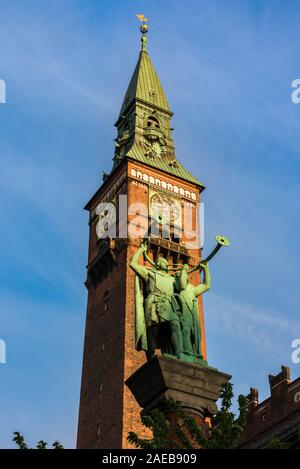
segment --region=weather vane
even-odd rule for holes
[[[146,34],[148,30],[148,27],[147,22],[150,20],[143,15],[145,14],[138,14],[136,15],[139,20],[142,24],[140,28],[140,30],[142,34]]]

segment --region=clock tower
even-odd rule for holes
[[[144,21],[141,30],[141,49],[135,69],[124,98],[116,123],[117,135],[111,173],[103,175],[103,182],[84,208],[89,212],[89,242],[86,286],[88,294],[77,443],[77,448],[128,448],[127,433],[132,430],[144,434],[140,421],[140,408],[130,391],[124,384],[127,378],[146,362],[144,352],[135,350],[135,275],[129,265],[131,257],[138,249],[143,239],[148,238],[148,260],[156,261],[159,256],[167,258],[169,265],[188,264],[192,268],[199,264],[201,253],[199,245],[190,243],[183,226],[183,207],[189,207],[193,226],[197,225],[200,200],[200,195],[204,188],[203,184],[182,165],[175,154],[171,123],[172,116],[167,99],[147,50],[147,26]],[[206,360],[206,352],[202,298],[198,296],[201,337],[199,354]],[[195,270],[190,277],[192,283],[196,285],[201,281],[199,271]],[[163,210],[168,205],[171,210]]]

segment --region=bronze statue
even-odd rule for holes
[[[183,344],[182,339],[181,326],[179,317],[180,311],[174,296],[174,276],[168,273],[168,263],[166,259],[162,257],[158,258],[154,268],[152,269],[139,264],[139,259],[147,250],[147,245],[143,242],[140,247],[132,257],[130,262],[130,266],[137,275],[135,282],[136,320],[136,346],[137,350],[144,350],[149,360],[155,353],[155,349],[159,348],[164,352],[182,359]]]
[[[222,246],[229,246],[229,240],[221,235],[216,238],[218,244],[209,256],[195,267],[190,269],[188,265],[182,265],[169,267],[167,259],[159,257],[155,264],[147,255],[147,245],[144,241],[130,260],[130,266],[136,274],[135,283],[135,323],[136,349],[145,351],[148,359],[155,355],[155,349],[160,349],[163,354],[172,356],[189,362],[207,364],[201,353],[201,331],[197,297],[210,289],[210,281],[208,262]],[[189,273],[199,269],[204,271],[203,282],[194,287],[189,281]],[[142,256],[151,263],[152,268],[140,265],[139,261]],[[170,270],[176,272],[171,275]]]
[[[197,359],[203,362],[203,357],[201,351],[201,330],[199,316],[198,302],[197,297],[209,290],[211,281],[209,269],[207,261],[200,264],[200,265],[204,272],[203,282],[194,287],[189,281],[189,266],[185,265],[175,274],[175,298],[178,304],[180,312],[180,318],[183,346],[183,352],[188,360],[189,357]]]

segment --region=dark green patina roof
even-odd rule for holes
[[[155,106],[165,110],[170,113],[170,109],[168,104],[167,99],[151,60],[146,50],[141,50],[138,61],[129,85],[123,101],[120,113],[120,117],[133,100],[141,100],[149,103],[153,106],[153,101],[150,99],[149,90],[155,93]]]
[[[150,158],[146,156],[144,151],[144,147],[135,143],[130,149],[127,153],[127,156],[133,159],[158,169],[162,171],[173,175],[189,182],[191,182],[205,189],[205,186],[200,182],[198,178],[192,175],[177,159],[173,158],[166,157],[156,158]]]
[[[122,119],[127,119],[132,109],[132,106],[139,107],[139,103],[145,103],[155,111],[165,111],[168,120],[169,136],[168,150],[164,155],[152,157],[146,154],[145,147],[141,142],[141,138],[134,138],[130,147],[126,149],[126,156],[134,160],[138,161],[185,180],[204,188],[205,186],[182,165],[176,158],[172,136],[172,130],[170,127],[172,114],[164,91],[146,48],[146,35],[142,34],[142,47],[137,64],[132,77],[123,101],[119,117],[116,126],[118,127]]]

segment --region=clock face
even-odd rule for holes
[[[157,192],[150,196],[150,211],[151,217],[159,223],[164,224],[170,223],[174,224],[176,223],[180,223],[181,219],[181,205],[178,200],[163,193]]]

